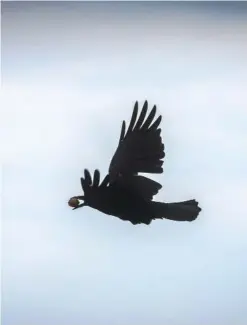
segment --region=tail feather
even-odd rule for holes
[[[172,203],[153,202],[153,210],[154,214],[153,218],[156,219],[163,219],[163,218],[175,221],[191,221],[195,220],[198,216],[201,210],[202,209],[198,206],[198,202],[195,200],[189,200],[187,201]]]

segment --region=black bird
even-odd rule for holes
[[[156,202],[145,198],[133,188],[124,187],[117,182],[110,184],[109,181],[109,173],[104,179],[100,185],[100,174],[98,170],[95,170],[93,180],[89,171],[85,169],[84,174],[84,178],[81,178],[81,184],[84,192],[84,196],[76,196],[70,199],[69,205],[76,209],[80,207],[87,206],[91,207],[109,215],[115,216],[123,220],[128,221],[135,225],[138,224],[150,224],[152,220],[165,218],[176,221],[193,221],[197,216],[201,209],[198,207],[198,203],[194,200],[176,203],[170,203]],[[85,201],[80,204],[81,200]]]
[[[136,101],[128,130],[125,133],[125,121],[123,121],[118,147],[111,161],[108,174],[100,185],[100,174],[98,170],[95,170],[93,180],[87,168],[84,172],[84,178],[81,178],[81,184],[84,192],[84,196],[77,196],[73,197],[69,200],[68,204],[75,209],[85,206],[89,206],[106,214],[116,216],[123,220],[127,220],[135,224],[150,224],[151,220],[164,218],[176,221],[192,221],[196,219],[201,209],[195,200],[173,203],[165,203],[152,201],[154,195],[158,193],[162,186],[158,183],[148,178],[138,174],[139,172],[148,173],[162,173],[163,158],[165,157],[164,148],[160,134],[161,130],[159,127],[161,120],[161,115],[153,122],[156,112],[156,105],[151,111],[145,121],[148,105],[146,100],[138,119],[138,104]],[[82,199],[85,203],[79,203]]]

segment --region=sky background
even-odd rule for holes
[[[245,325],[247,321],[247,216],[246,209],[247,187],[247,3],[122,3],[2,2],[2,67],[1,150],[4,156],[1,173],[2,255],[2,325],[123,325],[197,325]],[[80,179],[84,168],[99,168],[103,178],[117,144],[122,119],[129,120],[136,99],[142,104],[146,98],[163,115],[162,132],[166,150],[164,174],[153,178],[164,185],[156,199],[162,201],[179,201],[196,198],[203,210],[194,223],[177,223],[164,220],[152,222],[150,226],[140,225],[136,226],[88,208],[73,211],[66,205],[69,197],[81,194]]]

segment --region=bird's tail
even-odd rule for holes
[[[162,219],[164,218],[175,221],[192,221],[196,219],[201,209],[198,205],[198,202],[195,200],[189,200],[187,201],[172,203],[153,202],[153,210],[152,208],[154,215],[152,216],[156,219]]]

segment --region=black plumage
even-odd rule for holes
[[[162,117],[160,115],[155,121],[156,107],[155,105],[147,117],[148,104],[146,100],[142,109],[139,117],[137,120],[138,112],[138,102],[135,103],[130,123],[126,133],[126,124],[124,120],[122,124],[121,132],[118,146],[114,154],[109,167],[110,180],[111,182],[121,175],[123,176],[136,174],[140,172],[147,173],[162,173],[163,158],[165,157],[164,146],[160,135],[161,131],[159,127]]]
[[[123,220],[127,220],[135,224],[150,224],[151,220],[164,218],[176,221],[191,221],[195,220],[201,210],[198,206],[198,202],[194,200],[174,203],[153,202],[153,197],[161,189],[162,185],[155,181],[137,173],[151,173],[155,174],[163,172],[163,158],[165,157],[164,146],[160,135],[161,131],[159,127],[161,120],[161,115],[155,119],[156,111],[155,105],[147,116],[148,104],[146,100],[144,104],[138,119],[138,104],[136,101],[133,111],[130,123],[126,132],[126,122],[123,120],[118,146],[109,166],[109,172],[100,184],[100,174],[98,170],[94,171],[93,179],[87,168],[84,172],[84,177],[81,178],[81,185],[84,192],[84,196],[75,196],[69,200],[69,205],[75,209],[84,206],[89,206],[102,212],[109,215],[115,216]],[[81,199],[85,202],[80,203]]]

